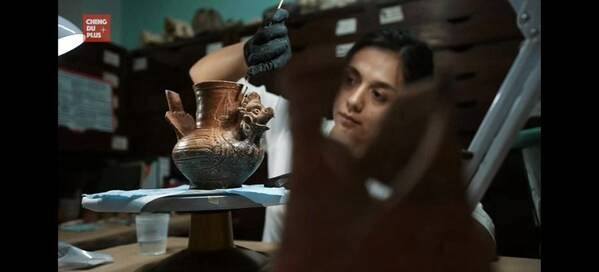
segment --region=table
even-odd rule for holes
[[[139,255],[139,249],[136,243],[118,246],[98,251],[112,255],[114,259],[114,263],[104,265],[85,271],[94,272],[124,272],[135,271],[147,265],[162,261],[173,255],[187,249],[188,238],[178,237],[168,237],[167,253],[159,256],[145,256]],[[535,259],[511,257],[502,256],[496,262],[492,263],[492,272],[537,272],[541,271],[540,259]],[[273,254],[277,248],[276,244],[252,241],[233,241],[236,246],[252,250],[268,256]]]
[[[125,244],[136,243],[136,232],[135,225],[126,225],[114,223],[107,223],[101,228],[93,231],[85,232],[58,231],[58,240],[65,242],[82,249],[90,251],[98,250]],[[169,235],[172,236],[176,235],[187,236],[190,223],[190,214],[175,214],[170,218],[169,225]]]
[[[189,228],[189,236],[187,247],[166,255],[150,265],[146,265],[139,271],[259,271],[267,260],[266,256],[255,251],[240,246],[233,241],[232,217],[231,210],[260,207],[282,204],[283,199],[280,191],[284,188],[276,189],[248,188],[232,190],[189,190],[172,194],[143,197],[125,201],[118,197],[101,199],[102,203],[108,205],[103,207],[93,206],[83,207],[98,209],[97,212],[129,212],[172,213],[170,212],[190,213]],[[97,204],[96,200],[91,197],[89,205]],[[272,189],[277,191],[273,196]]]

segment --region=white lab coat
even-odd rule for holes
[[[286,174],[291,172],[291,156],[292,144],[289,123],[288,101],[282,97],[268,92],[264,86],[257,87],[251,84],[243,78],[237,82],[248,86],[248,91],[256,92],[260,95],[262,104],[273,108],[275,117],[266,124],[270,129],[265,132],[266,144],[266,150],[268,154],[268,177],[271,178]],[[283,225],[283,219],[285,212],[285,205],[267,207],[266,212],[263,236],[262,240],[265,242],[277,243],[281,241],[281,237]],[[495,228],[492,220],[489,215],[485,212],[481,203],[478,204],[472,214],[473,218],[486,228],[490,235],[495,239]],[[368,180],[365,185],[371,196],[378,199],[383,199],[387,197],[391,194],[391,189],[385,185],[375,180]],[[322,127],[323,134],[328,135],[334,124],[332,120],[324,120]]]

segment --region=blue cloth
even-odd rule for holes
[[[82,204],[84,208],[99,212],[127,212],[136,213],[141,211],[144,205],[156,199],[163,197],[177,195],[186,195],[191,194],[196,195],[200,195],[204,194],[213,196],[221,194],[225,196],[232,194],[240,195],[247,198],[251,201],[263,205],[275,205],[285,203],[287,198],[288,190],[281,188],[264,187],[264,185],[244,185],[240,188],[209,190],[190,190],[188,184],[173,188],[159,189],[143,189],[127,191],[119,190],[115,190],[89,195],[83,195]]]
[[[82,194],[84,198],[94,199],[113,200],[117,201],[122,200],[127,200],[129,201],[137,199],[141,197],[157,195],[165,195],[175,193],[189,191],[189,185],[182,185],[174,188],[152,189],[142,189],[126,191],[120,190],[113,190],[105,192],[90,195],[86,194]]]
[[[283,188],[269,187],[265,187],[262,185],[244,185],[240,188],[225,189],[228,193],[237,194],[245,197],[256,203],[264,205],[273,205],[285,203],[287,199],[288,190]]]

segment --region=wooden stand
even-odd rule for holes
[[[241,271],[254,272],[259,271],[266,263],[266,256],[253,251],[235,247],[233,243],[232,219],[230,211],[220,211],[218,212],[192,213],[190,227],[188,248],[156,263],[149,264],[137,270],[146,272],[171,271]]]
[[[188,249],[192,251],[202,252],[206,252],[222,250],[234,248],[233,239],[232,220],[231,211],[223,211],[225,212],[201,213],[192,213],[191,220]]]

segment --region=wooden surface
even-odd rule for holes
[[[247,249],[266,254],[267,255],[271,255],[275,252],[277,248],[276,244],[262,242],[258,241],[253,241],[237,240],[233,243],[238,247],[239,247]]]
[[[539,259],[520,258],[514,257],[500,257],[498,261],[492,264],[492,271],[497,272],[530,272],[541,271],[541,260]]]
[[[147,264],[159,261],[171,256],[171,255],[187,248],[188,238],[169,237],[167,244],[167,253],[159,256],[143,256],[139,254],[139,248],[137,243],[123,245],[99,251],[97,252],[107,253],[113,257],[114,262],[109,264],[103,265],[86,271],[94,272],[123,271],[133,271]]]
[[[188,238],[169,237],[166,254],[158,256],[143,256],[139,254],[139,249],[136,243],[114,247],[105,250],[97,251],[109,254],[115,259],[113,263],[100,266],[86,271],[93,272],[110,272],[133,271],[147,264],[162,260],[170,256],[187,248]],[[533,259],[509,257],[500,257],[498,261],[492,264],[492,271],[497,272],[535,272],[540,271],[540,259]],[[270,255],[278,248],[273,244],[254,241],[235,241],[236,246],[252,250]]]
[[[167,244],[167,253],[159,256],[143,256],[139,254],[139,249],[137,243],[123,245],[99,251],[100,252],[109,254],[113,257],[114,261],[113,263],[100,266],[86,271],[95,272],[126,272],[133,271],[147,264],[157,262],[165,259],[170,256],[187,248],[188,240],[187,238],[175,237],[169,237]],[[272,253],[276,248],[274,245],[260,242],[250,241],[235,241],[236,246],[248,249],[267,254]]]
[[[96,250],[120,245],[134,243],[136,242],[136,231],[134,223],[130,226],[110,223],[102,228],[95,231],[87,232],[76,232],[58,231],[58,240],[68,243],[85,250]],[[186,214],[187,215],[177,215],[171,216],[169,223],[169,234],[172,235],[182,232],[187,232],[190,224],[190,215]]]

